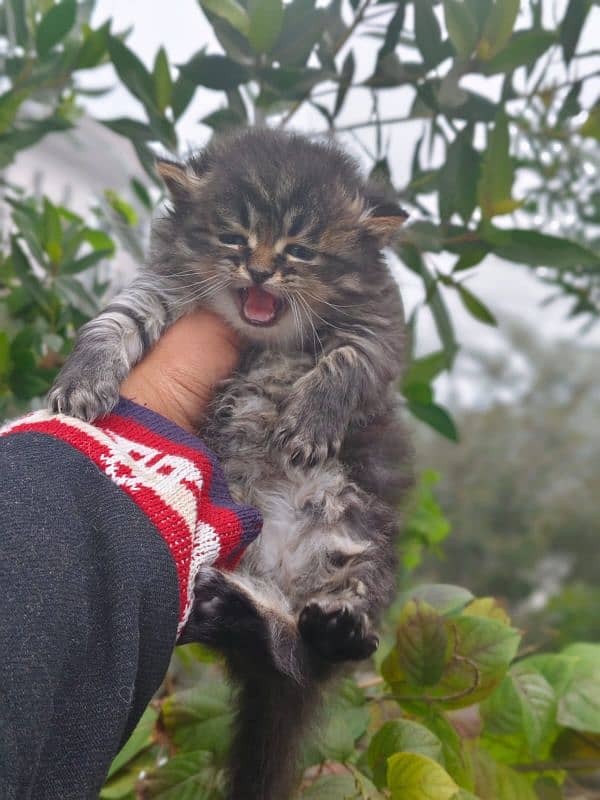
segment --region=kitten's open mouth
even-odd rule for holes
[[[262,288],[257,286],[252,286],[238,291],[238,295],[240,304],[242,318],[249,324],[259,326],[269,326],[276,323],[285,307],[284,301]]]

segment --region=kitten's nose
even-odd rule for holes
[[[273,275],[273,271],[267,268],[247,267],[248,271],[254,283],[259,284],[264,282]]]

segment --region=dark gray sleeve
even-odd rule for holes
[[[0,799],[5,800],[84,800],[97,797],[111,761],[132,730],[164,676],[175,641],[179,608],[176,570],[165,542],[137,506],[83,455],[65,443],[40,433],[17,433],[0,439]]]

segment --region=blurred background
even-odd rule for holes
[[[404,297],[412,352],[401,389],[416,443],[418,485],[405,516],[409,519],[401,548],[401,589],[423,580],[462,585],[476,595],[494,595],[526,634],[527,648],[557,651],[577,641],[599,642],[600,424],[600,147],[600,4],[591,0],[247,0],[173,0],[169,3],[108,0],[0,0],[0,165],[3,169],[0,214],[0,412],[5,418],[38,406],[73,342],[74,331],[129,279],[143,258],[151,218],[165,197],[153,169],[153,153],[186,154],[220,131],[245,124],[279,126],[341,141],[374,179],[391,184],[411,216],[399,245],[388,255]]]

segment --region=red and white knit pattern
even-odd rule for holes
[[[216,499],[208,494],[216,468],[211,454],[166,437],[129,416],[114,413],[93,424],[63,415],[37,411],[0,429],[0,435],[28,432],[44,433],[63,440],[87,456],[116,484],[127,493],[154,524],[166,542],[177,567],[180,595],[180,612],[179,633],[188,619],[193,600],[194,578],[200,566],[216,564],[231,568],[239,558],[248,533],[243,522],[248,522],[254,536],[260,527],[260,516],[246,507],[233,504],[225,488]]]

